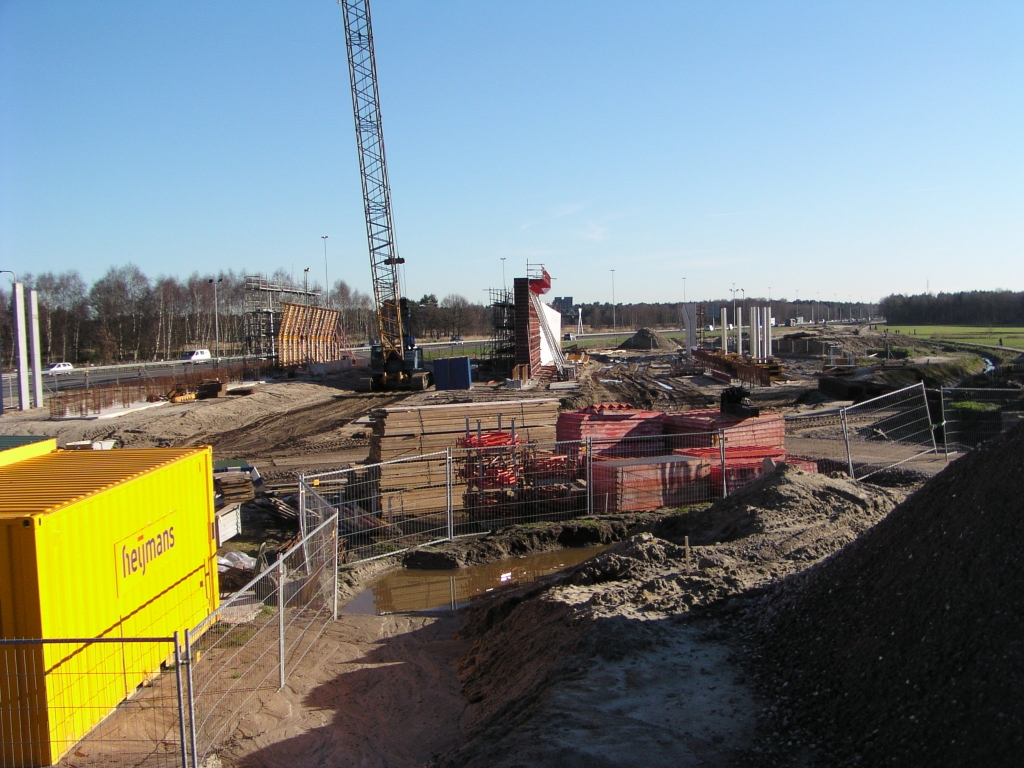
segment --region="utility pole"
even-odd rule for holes
[[[308,275],[310,271],[310,267],[306,267],[304,270],[304,305],[308,305],[309,301],[308,288]]]
[[[615,284],[614,277],[615,269],[611,269],[612,287],[612,299],[613,321],[613,333],[616,329],[616,325],[615,292]]]
[[[686,302],[686,277],[682,277],[683,285],[683,299],[684,305]]]
[[[735,295],[738,290],[735,286],[735,282],[733,282],[731,290],[732,294],[732,304],[733,320],[735,323],[736,315],[736,300]]]
[[[215,320],[215,354],[218,361],[220,357],[219,342],[219,307],[217,287],[220,282],[221,284],[223,277],[215,279],[208,279],[208,282],[213,285],[214,290],[215,306],[214,318]]]
[[[329,281],[328,272],[327,249],[327,241],[329,236],[325,235],[321,237],[324,243],[325,271],[325,289],[324,306],[329,308]]]

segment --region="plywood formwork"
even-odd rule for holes
[[[323,363],[340,359],[344,356],[345,341],[341,326],[339,311],[314,306],[286,303],[282,303],[280,324],[277,336],[277,347],[278,363],[283,366],[294,366],[312,363]]]

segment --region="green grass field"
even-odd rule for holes
[[[915,336],[919,338],[953,341],[993,346],[998,346],[1001,338],[1005,347],[1024,350],[1024,327],[948,326],[879,326],[879,330],[888,327],[890,336],[906,335],[908,342],[912,342]]]

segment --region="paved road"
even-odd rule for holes
[[[209,361],[195,364],[178,361],[165,361],[106,366],[94,366],[77,368],[68,373],[54,374],[42,374],[44,398],[57,392],[144,378],[153,378],[181,374],[189,370],[204,370],[215,371],[220,365],[234,365],[244,361],[243,357],[223,357],[218,361]],[[15,407],[18,402],[17,381],[15,372],[4,372],[2,380],[4,408]]]

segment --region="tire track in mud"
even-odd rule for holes
[[[407,394],[386,396],[353,396],[339,395],[332,401],[306,406],[282,413],[267,415],[235,429],[214,433],[208,437],[218,457],[234,457],[243,454],[250,457],[277,456],[301,456],[323,450],[323,445],[316,445],[317,441],[328,441],[332,444],[338,443],[338,437],[332,433],[373,409],[387,406],[408,396]]]

